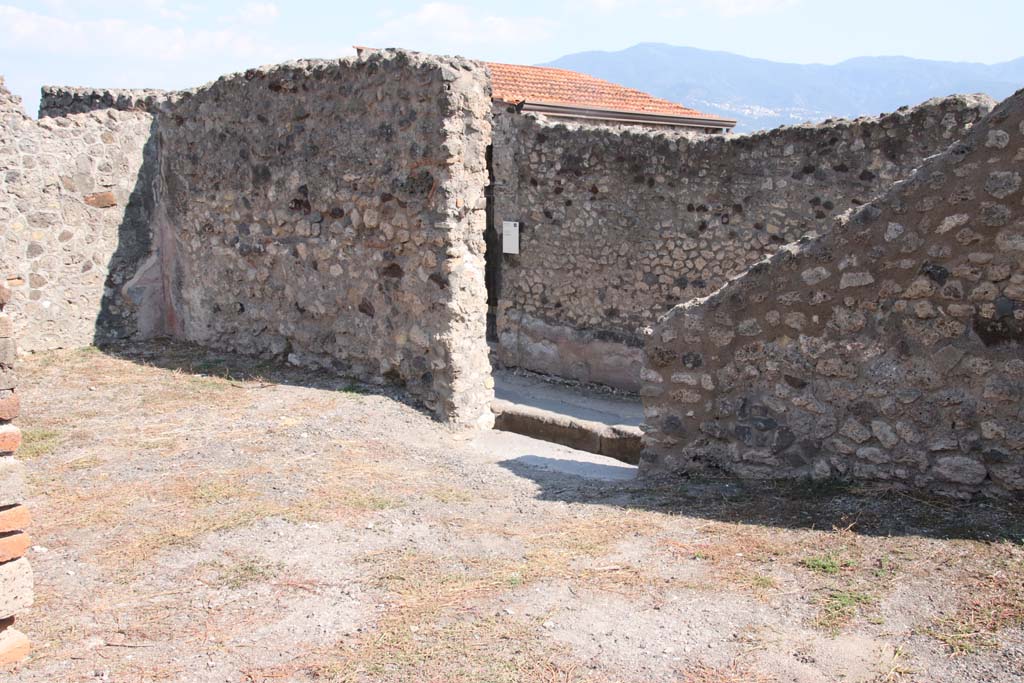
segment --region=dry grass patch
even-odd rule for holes
[[[374,586],[386,596],[386,609],[370,632],[353,642],[343,644],[333,653],[320,653],[319,661],[302,664],[306,671],[327,680],[348,683],[385,680],[447,683],[489,681],[501,683],[557,681],[580,683],[609,679],[593,679],[567,660],[564,651],[545,642],[542,625],[549,615],[524,618],[492,613],[480,606],[492,603],[495,597],[528,584],[549,580],[567,580],[583,588],[633,594],[645,590],[651,583],[638,568],[625,566],[579,567],[580,559],[598,558],[609,551],[615,543],[631,535],[651,532],[653,521],[647,512],[618,511],[551,522],[539,529],[513,528],[490,529],[481,525],[475,530],[520,538],[529,549],[521,559],[448,557],[393,549],[365,556],[361,564],[374,567]]]
[[[38,425],[31,422],[26,423],[21,422],[22,442],[18,452],[18,458],[26,460],[47,456],[55,452],[66,439],[64,430],[55,425]]]
[[[714,667],[698,664],[681,673],[680,683],[775,683],[775,680],[766,675],[736,664],[731,664],[725,667]]]
[[[520,585],[531,570],[524,563],[479,560],[462,562],[420,553],[389,551],[368,555],[363,561],[377,568],[376,587],[388,596],[388,606],[369,633],[303,665],[304,670],[332,682],[349,683],[376,681],[428,683],[448,683],[562,681],[584,682],[593,680],[577,674],[575,665],[566,664],[563,650],[543,643],[543,624],[548,615],[525,618],[502,614],[496,615],[481,606],[486,599]]]
[[[964,579],[964,590],[960,591],[960,600],[954,611],[938,620],[925,632],[944,643],[953,654],[971,654],[983,649],[998,647],[998,633],[1006,629],[1024,627],[1024,550],[1005,541],[997,549],[1005,551],[1006,557],[994,558],[990,567],[972,572]]]
[[[214,574],[212,580],[199,579],[208,585],[217,586],[222,586],[235,590],[242,588],[253,583],[267,581],[276,577],[282,571],[282,566],[278,563],[272,563],[253,557],[235,558],[227,563],[219,561],[208,563],[203,568],[211,570]]]
[[[829,590],[825,596],[819,600],[819,613],[815,621],[815,626],[836,633],[866,606],[876,602],[876,598],[870,594],[854,590]]]

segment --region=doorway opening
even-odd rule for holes
[[[496,226],[494,202],[495,190],[495,179],[493,163],[493,146],[488,144],[485,155],[488,174],[488,183],[485,189],[486,209],[485,248],[485,279],[488,309],[487,314],[486,337],[488,342],[497,342],[497,311],[500,298],[502,249],[501,236]]]

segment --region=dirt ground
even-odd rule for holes
[[[33,356],[22,363],[24,458],[31,471],[36,605],[18,621],[34,642],[33,654],[5,680],[28,682],[100,681],[593,682],[759,683],[764,682],[1024,682],[1024,509],[1006,502],[950,503],[873,488],[741,485],[723,481],[602,481],[544,469],[523,439],[499,450],[479,434],[451,432],[387,391],[179,345],[157,344],[103,352],[91,349]]]

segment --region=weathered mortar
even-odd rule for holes
[[[12,309],[21,348],[27,351],[82,346],[136,333],[139,302],[125,298],[123,288],[149,250],[150,239],[149,218],[154,204],[147,169],[152,168],[154,152],[150,143],[153,116],[139,112],[126,113],[112,110],[35,121],[24,115],[19,99],[13,97],[0,83],[0,224],[0,275],[13,292]]]
[[[504,257],[498,326],[500,359],[505,364],[632,389],[639,388],[643,331],[673,305],[707,294],[760,259],[813,230],[824,230],[835,215],[871,199],[962,135],[995,104],[983,95],[935,100],[882,117],[785,128],[749,136],[709,137],[682,133],[545,122],[529,115],[505,114],[495,116],[495,221],[517,220],[521,227],[521,255]]]
[[[485,150],[490,139],[489,86],[483,68],[469,61],[383,50],[363,59],[297,62],[228,76],[194,92],[178,94],[158,114],[161,161],[157,233],[169,236],[160,246],[171,333],[204,345],[324,367],[369,380],[398,382],[443,418],[459,424],[487,423],[493,391],[485,339],[486,295],[484,286]]]
[[[747,477],[794,477],[867,479],[963,496],[984,492],[1024,493],[1024,90],[1006,101],[946,153],[928,160],[916,174],[821,237],[802,241],[758,264],[708,297],[676,307],[660,321],[647,342],[643,389],[647,426],[643,471],[721,470]]]

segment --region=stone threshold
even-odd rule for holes
[[[639,463],[642,433],[640,427],[643,417],[641,402],[636,398],[594,392],[581,385],[549,381],[537,375],[499,371],[495,375],[495,399],[492,404],[495,420],[495,429],[516,433],[583,451],[609,457],[634,465]]]

